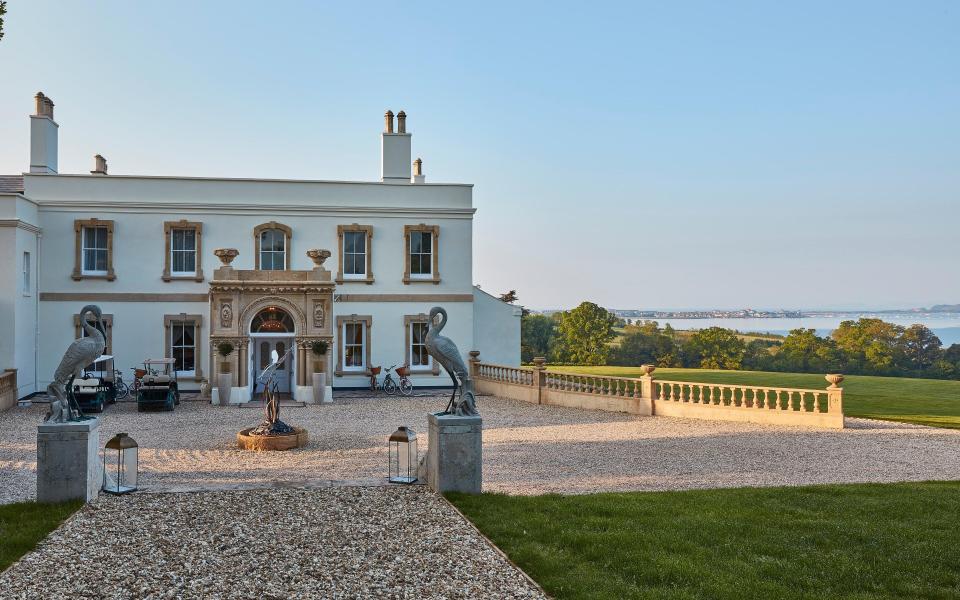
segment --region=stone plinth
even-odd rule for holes
[[[59,423],[43,423],[38,426],[37,449],[37,501],[43,503],[55,503],[78,499],[90,502],[98,496],[102,481],[102,467],[99,455],[99,419],[94,418],[86,421]]]
[[[480,494],[482,487],[482,418],[478,416],[465,417],[461,416],[430,414],[429,418],[427,470],[427,480],[431,488],[439,492],[455,491],[476,494]]]

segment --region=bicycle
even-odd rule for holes
[[[118,401],[129,396],[130,392],[130,388],[123,380],[121,370],[114,370],[114,382],[115,396]]]
[[[386,370],[386,374],[383,382],[381,386],[384,392],[390,395],[394,395],[398,390],[404,395],[411,395],[413,390],[412,384],[409,378],[409,369],[404,366],[393,365]],[[395,371],[399,378],[399,382],[394,381],[390,371]]]

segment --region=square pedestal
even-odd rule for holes
[[[440,492],[455,491],[476,494],[481,493],[482,483],[482,418],[478,416],[466,417],[450,415],[429,414],[429,443],[427,465],[428,483],[433,490]]]
[[[43,423],[38,425],[37,448],[37,501],[43,503],[55,503],[78,499],[90,502],[98,496],[102,481],[102,468],[99,456],[99,419],[95,418],[86,421],[59,423]]]

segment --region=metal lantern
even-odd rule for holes
[[[417,470],[419,465],[417,439],[416,433],[412,430],[405,426],[400,426],[389,438],[389,467],[388,480],[392,483],[412,483],[417,481]]]
[[[138,445],[127,433],[119,433],[106,443],[103,454],[103,491],[115,494],[124,494],[137,490],[138,466]]]

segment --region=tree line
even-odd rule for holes
[[[874,318],[844,321],[828,336],[818,336],[815,329],[801,328],[791,330],[787,336],[750,336],[723,327],[712,327],[691,332],[677,332],[668,325],[661,327],[653,320],[628,325],[604,308],[590,302],[583,302],[577,308],[549,315],[525,314],[522,319],[521,360],[529,363],[534,357],[543,356],[553,363],[636,366],[642,364],[654,364],[661,367],[678,367],[819,373],[836,372],[848,374],[887,375],[949,379],[960,379],[960,343],[944,348],[939,338],[925,325],[917,324],[906,327]]]

